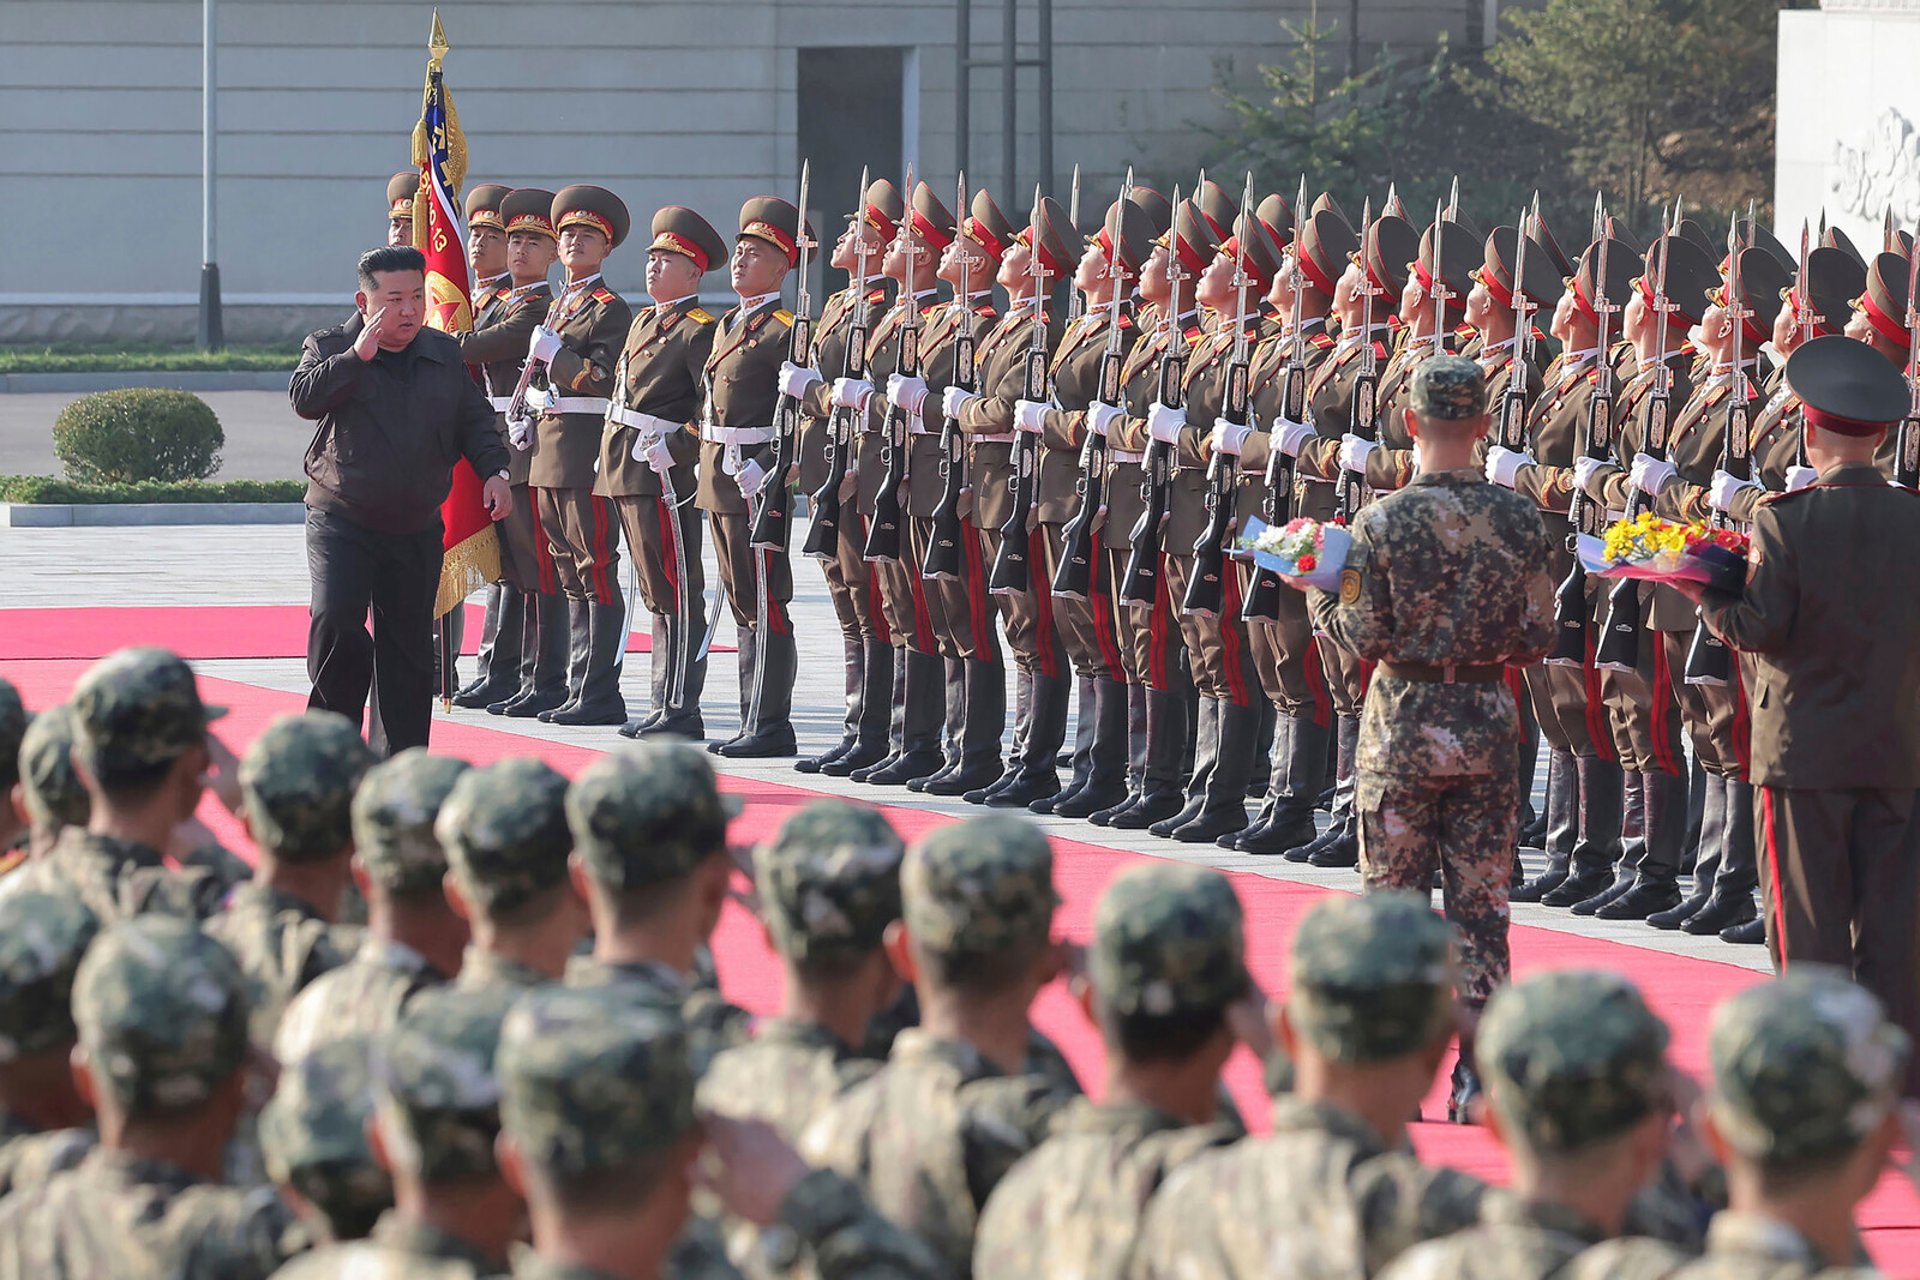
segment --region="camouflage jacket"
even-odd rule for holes
[[[988,1199],[974,1245],[974,1273],[980,1277],[1047,1276],[1117,1277],[1124,1275],[1144,1210],[1170,1173],[1198,1155],[1246,1136],[1242,1125],[1225,1121],[1191,1126],[1172,1114],[1139,1102],[1096,1105],[1082,1098],[1060,1115],[1049,1138],[1013,1168]]]
[[[583,987],[631,982],[652,998],[679,1007],[688,1032],[689,1050],[695,1059],[696,1073],[703,1074],[718,1052],[748,1042],[752,1015],[725,1000],[716,989],[697,984],[668,965],[657,963],[613,963],[577,956],[568,965],[564,981],[570,986]]]
[[[808,1129],[801,1150],[813,1163],[839,1171],[863,1185],[879,1212],[927,1240],[941,1257],[943,1276],[970,1276],[974,1235],[981,1206],[1012,1165],[1047,1137],[1055,1116],[1079,1094],[1052,1077],[1003,1074],[968,1043],[938,1039],[920,1027],[902,1031],[883,1070],[848,1092]]]
[[[1470,471],[1418,475],[1408,486],[1369,505],[1353,523],[1353,540],[1337,594],[1314,589],[1309,596],[1315,626],[1341,647],[1365,659],[1439,665],[1528,665],[1545,654],[1552,642],[1553,583],[1546,571],[1550,549],[1544,525],[1531,504]],[[1368,773],[1416,777],[1476,776],[1509,769],[1522,732],[1511,694],[1502,682],[1470,683],[1413,682],[1378,671],[1364,705],[1357,768]]]
[[[275,1057],[283,1064],[295,1063],[321,1041],[348,1034],[376,1035],[391,1027],[406,1004],[418,991],[447,981],[423,956],[404,944],[367,935],[353,959],[316,979],[288,1005],[272,1044]]]
[[[276,1280],[430,1280],[475,1280],[505,1274],[504,1266],[458,1238],[423,1223],[407,1222],[390,1210],[377,1221],[368,1240],[335,1245],[297,1258],[276,1274]]]
[[[241,1191],[205,1183],[175,1166],[98,1148],[79,1164],[38,1190],[9,1197],[0,1208],[0,1277],[10,1280],[93,1280],[97,1277],[179,1276],[203,1280],[262,1280],[307,1244],[305,1234],[271,1189]]]
[[[1627,1280],[1811,1280],[1815,1277],[1876,1276],[1861,1248],[1852,1260],[1828,1259],[1800,1233],[1783,1223],[1755,1214],[1726,1210],[1716,1215],[1708,1227],[1704,1254],[1696,1256],[1667,1243],[1643,1238],[1616,1240],[1598,1246],[1582,1259],[1582,1275]]]
[[[461,970],[452,983],[457,990],[472,991],[501,987],[516,990],[531,990],[554,980],[548,975],[531,966],[470,945],[464,952]]]
[[[76,1166],[97,1144],[97,1133],[91,1128],[75,1128],[41,1131],[17,1115],[0,1113],[0,1196],[44,1186],[54,1175]]]
[[[790,1143],[797,1143],[808,1125],[836,1098],[882,1068],[879,1061],[858,1056],[825,1027],[784,1016],[761,1022],[753,1039],[717,1053],[698,1088],[702,1105],[736,1116],[762,1119],[774,1125]]]
[[[217,911],[226,888],[219,878],[203,869],[170,870],[159,851],[141,843],[93,833],[79,827],[66,827],[44,857],[27,865],[19,874],[7,877],[8,891],[39,891],[74,894],[91,909],[104,927],[148,911],[204,919]]]
[[[1502,1195],[1471,1175],[1422,1165],[1408,1150],[1391,1150],[1361,1118],[1330,1105],[1285,1098],[1275,1101],[1273,1133],[1197,1157],[1174,1173],[1146,1211],[1128,1275],[1133,1280],[1183,1280],[1204,1275],[1212,1280],[1243,1280],[1282,1275],[1328,1280],[1372,1276],[1407,1248],[1479,1222],[1488,1195]]]
[[[1481,1225],[1412,1247],[1383,1271],[1381,1280],[1539,1280],[1570,1276],[1569,1264],[1593,1246],[1609,1238],[1609,1233],[1564,1206],[1498,1196],[1487,1203]]]
[[[363,938],[360,928],[331,926],[308,902],[257,880],[236,885],[228,896],[226,909],[208,920],[204,930],[227,946],[248,978],[251,989],[250,1033],[255,1045],[270,1046],[288,1003],[315,978],[347,962]]]

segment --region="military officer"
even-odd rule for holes
[[[1002,254],[997,281],[1009,294],[1008,309],[978,347],[976,389],[949,386],[941,408],[968,436],[967,476],[973,493],[974,524],[983,537],[982,563],[987,567],[1024,558],[1028,585],[1025,591],[992,591],[1018,670],[1012,755],[998,781],[964,795],[969,802],[1021,808],[1060,789],[1055,757],[1064,739],[1070,690],[1036,526],[1010,531],[1017,491],[1031,494],[1036,508],[1044,504],[1036,475],[1022,479],[1013,473],[1028,447],[1017,443],[1016,403],[1023,397],[1030,354],[1037,348],[1052,352],[1051,323],[1046,306],[1047,282],[1063,278],[1070,271],[1069,223],[1064,211],[1047,197]],[[1054,483],[1070,483],[1070,478],[1056,468]]]
[[[565,606],[551,562],[540,550],[536,505],[528,486],[530,458],[527,450],[509,449],[509,482],[513,486],[514,510],[497,524],[502,576],[489,595],[490,640],[483,645],[477,680],[455,695],[455,705],[505,710],[523,695],[543,709],[556,704],[564,686],[567,639]],[[551,220],[552,192],[524,187],[501,196],[497,210],[507,275],[492,290],[476,295],[474,328],[458,336],[463,357],[478,368],[504,440],[510,440],[506,414],[523,366],[532,332],[547,313],[553,297],[547,278],[558,248]]]
[[[743,203],[729,271],[739,302],[722,316],[704,371],[699,426],[702,443],[696,506],[708,515],[723,587],[736,624],[740,671],[739,732],[733,739],[708,745],[715,754],[743,758],[793,755],[796,749],[790,712],[797,657],[788,605],[793,590],[788,556],[749,545],[754,506],[765,484],[786,484],[787,476],[768,476],[764,466],[771,459],[780,365],[786,356],[792,314],[779,306],[782,281],[797,262],[803,215],[788,201],[765,195]]]
[[[1864,345],[1829,336],[1805,344],[1789,359],[1786,377],[1802,400],[1808,458],[1821,477],[1806,489],[1766,501],[1755,513],[1745,593],[1690,590],[1708,624],[1734,648],[1753,655],[1751,762],[1765,842],[1769,946],[1782,967],[1809,961],[1838,965],[1880,997],[1897,1025],[1920,1030],[1920,1003],[1910,978],[1920,960],[1913,926],[1920,889],[1914,878],[1920,847],[1920,751],[1910,715],[1920,688],[1920,662],[1905,639],[1920,602],[1902,558],[1920,521],[1920,506],[1911,490],[1887,486],[1872,462],[1891,426],[1906,413],[1910,398],[1904,379]]]
[[[833,246],[828,265],[848,273],[848,284],[827,298],[814,329],[813,366],[803,369],[782,364],[782,393],[800,397],[803,405],[798,486],[809,495],[821,494],[832,471],[857,476],[860,434],[852,429],[851,412],[831,405],[829,379],[861,373],[868,339],[889,297],[888,281],[880,272],[885,247],[895,236],[905,208],[894,185],[883,177],[868,184],[860,211],[848,216],[848,226]],[[886,759],[895,679],[890,632],[864,552],[868,526],[857,510],[857,480],[846,479],[839,492],[843,504],[837,539],[817,553],[840,626],[846,672],[846,709],[840,742],[825,752],[796,761],[797,772],[845,776]],[[858,356],[852,351],[855,334],[864,335]]]
[[[652,616],[650,713],[630,720],[619,730],[626,738],[664,732],[695,741],[705,738],[700,703],[708,663],[700,650],[706,598],[700,517],[694,505],[698,439],[688,428],[697,415],[701,382],[718,323],[699,298],[700,278],[726,261],[726,243],[705,219],[689,208],[668,205],[652,217],[646,288],[652,302],[637,312],[618,359],[606,433],[602,441],[595,492],[613,499],[638,573],[642,598]]]
[[[388,226],[385,242],[388,246],[411,246],[413,242],[413,204],[421,183],[420,171],[412,169],[393,174],[387,185],[387,200],[389,208]]]
[[[1370,505],[1357,520],[1337,594],[1314,588],[1309,597],[1314,624],[1348,651],[1377,665],[1367,694],[1356,761],[1361,867],[1369,890],[1425,888],[1438,860],[1447,914],[1460,931],[1463,1006],[1476,1014],[1509,971],[1507,898],[1518,815],[1516,754],[1521,742],[1519,720],[1503,678],[1506,664],[1525,665],[1543,655],[1553,638],[1546,530],[1524,500],[1487,483],[1472,463],[1491,424],[1480,366],[1463,356],[1435,356],[1413,370],[1403,424],[1422,449],[1415,483]],[[1455,1075],[1456,1113],[1477,1085],[1464,1064]]]
[[[626,714],[619,683],[628,638],[624,602],[618,580],[618,539],[612,502],[594,491],[601,441],[621,342],[631,326],[631,309],[605,282],[601,270],[606,257],[626,239],[631,218],[622,200],[603,188],[578,183],[558,191],[549,210],[566,276],[558,299],[530,338],[527,357],[543,366],[546,384],[531,432],[529,477],[536,499],[539,533],[537,541],[568,603],[569,633],[566,701],[543,710],[528,702],[508,712],[569,725],[622,724]]]

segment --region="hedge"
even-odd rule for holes
[[[0,476],[0,502],[42,505],[83,505],[149,503],[289,503],[302,501],[306,488],[304,480],[192,482],[85,485],[50,476]]]

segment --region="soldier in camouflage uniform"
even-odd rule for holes
[[[0,855],[4,855],[8,869],[19,862],[26,849],[30,830],[30,821],[19,798],[20,771],[18,763],[22,741],[30,720],[17,690],[10,682],[0,678],[0,792],[10,803],[0,806]]]
[[[77,732],[71,709],[63,704],[39,712],[27,726],[17,751],[19,774],[16,785],[17,807],[30,829],[24,850],[36,858],[46,854],[65,827],[85,828],[91,815],[91,801],[72,761]],[[0,881],[0,893],[24,881],[25,877]]]
[[[304,1232],[269,1189],[245,1191],[217,1186],[220,1156],[241,1115],[249,1055],[246,979],[228,952],[189,921],[149,915],[111,927],[90,948],[74,979],[73,1008],[83,1063],[99,1115],[101,1145],[78,1165],[38,1189],[10,1196],[0,1208],[0,1277],[48,1280],[157,1275],[233,1280],[264,1278],[306,1243]]]
[[[589,927],[585,904],[569,879],[568,859],[573,844],[565,812],[566,778],[538,759],[521,756],[465,773],[441,808],[435,830],[450,867],[446,891],[473,931],[455,983],[463,990],[500,986],[517,991],[558,979]]]
[[[1055,1123],[1053,1136],[1013,1168],[988,1200],[975,1243],[972,1269],[980,1276],[1123,1276],[1142,1212],[1168,1174],[1196,1156],[1245,1136],[1238,1118],[1219,1115],[1219,1074],[1236,1041],[1228,1011],[1254,993],[1245,967],[1242,910],[1229,882],[1215,871],[1168,863],[1149,863],[1121,875],[1102,896],[1096,913],[1083,1003],[1101,1029],[1107,1052],[1108,1084],[1101,1104],[1080,1100]]]
[[[319,1042],[342,1034],[376,1034],[390,1027],[408,1000],[421,989],[448,981],[458,970],[469,930],[447,904],[442,885],[448,865],[433,826],[440,809],[468,764],[413,747],[369,770],[354,797],[351,812],[355,851],[354,878],[368,900],[369,922],[363,943],[352,959],[311,983],[287,1008],[273,1043],[274,1054],[283,1065],[295,1062]]]
[[[207,931],[230,949],[251,982],[252,1036],[257,1045],[270,1045],[287,1004],[312,980],[345,962],[360,942],[359,928],[334,925],[349,881],[353,845],[349,810],[355,790],[375,759],[353,724],[334,712],[311,712],[276,719],[244,752],[239,769],[244,821],[259,853],[254,875],[229,893],[226,910],[207,921]]]
[[[899,1033],[885,1068],[836,1102],[809,1128],[802,1146],[807,1157],[861,1181],[879,1210],[933,1243],[949,1276],[969,1275],[975,1229],[987,1195],[1014,1163],[1046,1137],[1053,1118],[1079,1094],[1055,1076],[1030,1073],[1032,1038],[1025,1014],[1037,991],[1057,973],[1061,958],[1050,937],[1056,896],[1048,838],[1028,821],[995,815],[941,827],[909,848],[902,870],[903,930],[891,949],[919,992],[923,1025]],[[974,1029],[996,1027],[993,1040]]]
[[[1384,890],[1364,897],[1330,896],[1306,915],[1293,939],[1290,967],[1292,993],[1277,1030],[1296,1067],[1296,1091],[1275,1101],[1272,1134],[1199,1157],[1176,1171],[1148,1207],[1128,1276],[1140,1280],[1206,1276],[1213,1280],[1247,1280],[1269,1276],[1360,1277],[1372,1275],[1406,1248],[1477,1222],[1488,1190],[1477,1178],[1421,1165],[1407,1148],[1406,1126],[1430,1086],[1455,1030],[1457,1013],[1447,925],[1432,913],[1423,895]],[[1333,1096],[1365,1100],[1356,1110],[1330,1100]]]
[[[417,1276],[487,1276],[505,1273],[509,1248],[527,1233],[521,1197],[502,1179],[494,1154],[499,1128],[499,1083],[493,1067],[502,1023],[522,991],[505,984],[479,990],[440,989],[421,994],[391,1029],[371,1041],[370,1102],[376,1118],[374,1158],[392,1178],[398,1205],[380,1216],[366,1240],[322,1250],[294,1262],[283,1274],[286,1280],[381,1280]]]
[[[892,1004],[900,985],[882,945],[884,931],[901,916],[900,869],[905,846],[880,811],[839,800],[820,800],[793,815],[754,855],[754,876],[763,924],[787,971],[783,1016],[761,1021],[751,1042],[720,1052],[699,1087],[702,1103],[772,1123],[789,1142],[798,1142],[805,1127],[838,1095],[879,1069],[879,1061],[859,1056],[871,1018]]]
[[[1563,971],[1542,974],[1496,993],[1480,1029],[1478,1048],[1495,1135],[1509,1153],[1517,1197],[1490,1200],[1480,1226],[1410,1249],[1383,1273],[1383,1280],[1524,1280],[1566,1275],[1567,1264],[1592,1246],[1624,1234],[1632,1200],[1659,1168],[1671,1134],[1675,1082],[1667,1060],[1668,1030],[1627,980],[1611,973]]]
[[[1712,1078],[1706,1109],[1707,1142],[1727,1165],[1730,1207],[1714,1217],[1707,1230],[1705,1255],[1694,1261],[1666,1246],[1644,1240],[1604,1246],[1610,1265],[1606,1274],[1626,1280],[1748,1280],[1795,1280],[1863,1264],[1855,1215],[1857,1205],[1873,1189],[1900,1134],[1898,1106],[1911,1045],[1905,1033],[1887,1020],[1877,999],[1837,969],[1802,963],[1776,981],[1747,988],[1716,1008],[1709,1029],[1708,1052]]]
[[[870,1210],[854,1185],[827,1170],[808,1170],[770,1128],[753,1122],[694,1116],[695,1071],[684,1022],[629,983],[591,988],[545,988],[522,999],[506,1020],[497,1057],[505,1171],[527,1196],[534,1227],[534,1250],[515,1259],[518,1280],[594,1280],[601,1277],[669,1274],[689,1280],[738,1276],[721,1255],[689,1256],[687,1233],[689,1176],[704,1137],[710,1146],[703,1176],[728,1211],[764,1226],[769,1243],[782,1241],[785,1267],[805,1262],[821,1280],[898,1277],[908,1280],[939,1274],[925,1246]]]
[[[71,1012],[71,993],[75,972],[99,927],[93,915],[74,897],[23,891],[0,901],[0,1195],[41,1185],[49,1176],[78,1162],[95,1143],[89,1103],[77,1091],[69,1064],[77,1035]]]
[[[719,921],[734,867],[727,850],[726,823],[739,812],[739,798],[721,794],[706,754],[686,742],[645,742],[601,757],[581,771],[567,792],[565,805],[575,851],[575,884],[588,903],[595,935],[593,954],[570,963],[565,978],[569,986],[633,985],[666,1007],[681,1009],[702,1071],[720,1049],[745,1040],[749,1016],[696,978],[698,957]]]
[[[1315,589],[1309,596],[1314,624],[1345,650],[1377,663],[1363,709],[1357,761],[1362,872],[1368,889],[1426,889],[1438,856],[1447,914],[1459,930],[1463,1004],[1476,1013],[1509,971],[1507,896],[1519,815],[1517,753],[1524,739],[1518,709],[1504,679],[1506,664],[1527,665],[1545,654],[1552,639],[1553,584],[1546,574],[1551,549],[1537,511],[1527,501],[1488,483],[1473,459],[1491,424],[1482,369],[1467,357],[1441,355],[1421,363],[1412,374],[1406,422],[1419,447],[1419,475],[1405,488],[1371,503],[1353,523],[1353,540],[1336,594]],[[1463,1094],[1473,1088],[1464,1071],[1455,1074]]]
[[[395,1191],[385,1169],[374,1161],[366,1135],[372,1112],[369,1073],[370,1038],[353,1034],[325,1042],[281,1075],[274,1095],[259,1116],[259,1136],[269,1178],[293,1204],[316,1244],[355,1240],[365,1237],[380,1214],[392,1205]]]
[[[77,728],[76,759],[89,794],[92,830],[68,826],[44,857],[27,868],[18,887],[78,895],[104,924],[149,911],[203,918],[216,910],[226,887],[205,869],[170,871],[162,857],[179,825],[193,817],[210,762],[208,725],[226,710],[202,704],[192,671],[181,659],[161,649],[124,649],[89,667],[75,687],[70,704]]]

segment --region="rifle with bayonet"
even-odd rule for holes
[[[1054,596],[1083,601],[1090,593],[1094,563],[1100,551],[1095,528],[1105,504],[1104,490],[1107,461],[1107,439],[1086,428],[1076,486],[1078,505],[1062,529],[1063,549],[1051,586]],[[1107,226],[1108,246],[1105,270],[1109,283],[1107,338],[1092,399],[1098,404],[1120,405],[1124,360],[1121,320],[1126,278],[1122,261],[1124,213],[1133,185],[1133,173],[1129,168]]]
[[[834,560],[847,514],[842,494],[854,454],[853,410],[832,405],[828,413],[823,451],[827,467],[823,484],[809,496],[814,513],[803,551],[821,561]],[[857,220],[856,266],[848,287],[848,330],[843,359],[843,376],[855,380],[865,380],[869,337],[869,312],[867,300],[869,252],[866,245],[865,224],[869,171],[863,169],[855,216]]]
[[[885,412],[880,449],[882,479],[862,556],[867,561],[896,562],[903,556],[903,497],[908,481],[910,416],[902,407],[889,403]],[[922,313],[915,290],[914,251],[910,216],[901,219],[898,237],[906,255],[901,303],[902,315],[896,358],[896,372],[905,377],[918,377]],[[914,189],[913,167],[907,166],[906,181],[909,201]]]
[[[787,477],[797,456],[802,405],[796,397],[782,395],[776,405],[773,447],[761,493],[756,501],[749,543],[753,549],[773,549],[785,554],[789,544],[792,490]],[[802,367],[811,361],[813,323],[809,287],[810,253],[815,244],[808,232],[807,209],[810,181],[810,163],[803,161],[799,192],[797,305],[789,333],[788,361]]]
[[[1304,174],[1299,185],[1294,239],[1289,260],[1289,277],[1292,295],[1286,363],[1281,372],[1280,416],[1289,423],[1305,423],[1308,374],[1305,357],[1306,341],[1303,331],[1304,279],[1301,263],[1306,195]],[[1264,476],[1266,489],[1262,517],[1270,526],[1282,526],[1291,520],[1297,486],[1296,460],[1272,443]],[[1245,621],[1278,621],[1284,585],[1275,572],[1255,565],[1239,617]]]
[[[1144,510],[1130,533],[1131,547],[1120,585],[1120,597],[1124,603],[1151,606],[1156,602],[1161,571],[1164,525],[1168,515],[1171,478],[1172,446],[1151,439],[1145,453],[1142,482]],[[1180,321],[1181,285],[1190,278],[1179,259],[1179,232],[1180,188],[1174,185],[1172,204],[1174,212],[1168,243],[1166,271],[1169,291],[1165,311],[1166,337],[1156,374],[1158,403],[1177,410],[1184,402],[1184,381],[1188,347]]]
[[[1750,476],[1750,386],[1743,367],[1745,322],[1754,313],[1746,304],[1745,280],[1740,259],[1743,249],[1736,219],[1728,230],[1729,268],[1727,291],[1727,310],[1731,332],[1731,391],[1729,395],[1719,469],[1742,480]],[[1732,676],[1731,655],[1723,640],[1702,621],[1697,624],[1684,669],[1684,682],[1690,685],[1726,686]],[[1715,511],[1710,522],[1714,528],[1731,528],[1732,522],[1725,512]]]
[[[1444,274],[1443,244],[1446,221],[1452,212],[1436,202],[1433,230],[1431,285],[1433,313],[1434,356],[1449,354],[1446,303],[1457,296],[1447,285]],[[1454,195],[1457,202],[1458,181],[1456,177],[1454,185]]]
[[[1591,303],[1597,319],[1597,376],[1582,429],[1583,442],[1577,453],[1602,461],[1610,458],[1614,373],[1609,356],[1613,314],[1618,308],[1608,295],[1608,276],[1612,239],[1607,233],[1603,199],[1597,192],[1593,228],[1597,244]],[[1577,554],[1577,537],[1588,530],[1589,510],[1593,506],[1581,486],[1572,486],[1568,515],[1568,550],[1576,551],[1571,568],[1557,591],[1555,610],[1556,641],[1545,662],[1554,665],[1584,665],[1590,620],[1586,596],[1586,569]]]
[[[1235,527],[1236,507],[1237,458],[1214,449],[1208,465],[1206,497],[1208,521],[1192,547],[1194,562],[1181,607],[1202,617],[1219,617],[1223,609],[1227,551]],[[1236,295],[1232,352],[1224,372],[1225,388],[1220,419],[1234,425],[1246,425],[1249,419],[1249,295],[1253,281],[1247,272],[1247,244],[1256,232],[1252,215],[1252,176],[1246,176],[1236,241],[1235,268],[1231,283]]]
[[[957,580],[961,575],[962,543],[967,534],[960,513],[962,495],[967,486],[965,440],[957,419],[944,415],[940,435],[942,492],[931,518],[931,533],[922,566],[922,578],[934,580]],[[975,341],[971,311],[971,271],[974,260],[971,249],[963,242],[957,246],[961,279],[959,296],[954,302],[959,318],[955,338],[953,385],[969,392],[976,390]],[[969,199],[964,172],[958,177],[956,216],[963,227],[968,217]]]
[[[1365,252],[1364,237],[1372,222],[1369,198],[1362,215],[1362,267],[1358,289],[1362,296],[1362,318],[1360,328],[1360,368],[1354,383],[1351,401],[1349,428],[1355,435],[1371,440],[1376,434],[1378,379],[1377,351],[1372,336],[1374,299],[1383,292],[1373,280],[1371,271],[1364,266]],[[1335,522],[1342,525],[1348,524],[1358,512],[1364,500],[1365,481],[1363,474],[1342,467],[1339,475]]]
[[[1920,308],[1917,304],[1916,286],[1920,284],[1920,236],[1916,236],[1913,247],[1908,254],[1909,279],[1905,320],[1909,333],[1909,348],[1906,371],[1911,393],[1910,410],[1898,428],[1894,466],[1895,483],[1910,488],[1920,486]],[[1807,288],[1803,280],[1801,289]]]
[[[1536,306],[1524,288],[1529,238],[1527,211],[1523,208],[1517,220],[1516,250],[1513,271],[1514,348],[1509,379],[1498,412],[1497,434],[1502,446],[1512,451],[1523,452],[1527,449],[1533,324],[1530,317]]]
[[[1021,594],[1031,589],[1029,518],[1034,507],[1038,441],[1032,433],[1016,431],[1010,484],[1013,494],[1012,510],[999,530],[999,545],[989,576],[989,591],[993,594]],[[1029,223],[1030,256],[1029,273],[1032,280],[1029,347],[1025,356],[1022,399],[1042,403],[1048,396],[1048,329],[1045,317],[1047,277],[1042,251],[1042,196],[1037,183]]]

